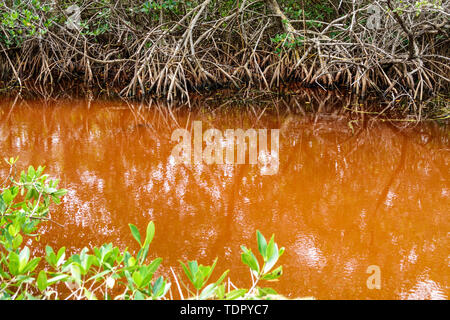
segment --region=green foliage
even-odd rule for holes
[[[141,4],[140,7],[130,9],[134,12],[139,13],[146,15],[151,21],[157,22],[161,22],[160,20],[163,16],[167,17],[171,17],[180,16],[193,9],[196,4],[194,1],[184,1],[168,0],[164,0],[160,1],[150,0],[151,1],[146,1]]]
[[[15,170],[17,158],[4,159],[10,168],[10,173],[1,188],[0,205],[0,281],[0,298],[9,298],[22,299],[31,297],[31,288],[34,282],[34,272],[40,261],[41,257],[31,258],[29,246],[21,246],[25,239],[32,240],[38,224],[42,221],[47,219],[50,202],[59,203],[62,196],[67,192],[63,189],[57,189],[58,180],[49,179],[48,175],[43,174],[44,168],[40,166],[36,169],[31,165],[26,172],[22,171],[17,179],[12,174]],[[41,289],[45,283],[42,274],[39,281]]]
[[[173,0],[165,0],[161,1],[145,1],[142,5],[141,12],[143,12],[147,14],[151,13],[153,11],[169,10],[170,11],[176,10],[177,5],[177,1]]]
[[[148,222],[144,238],[136,225],[129,224],[130,231],[140,248],[136,255],[126,249],[122,250],[110,243],[90,249],[85,247],[78,253],[67,256],[65,246],[56,250],[46,245],[44,257],[33,257],[30,247],[22,244],[29,244],[38,239],[37,225],[49,219],[49,210],[51,202],[59,204],[66,191],[58,188],[58,180],[49,178],[44,172],[44,167],[40,166],[36,169],[32,166],[15,177],[17,158],[4,159],[9,167],[9,175],[1,187],[0,200],[0,299],[87,299],[91,300],[102,299],[148,300],[167,299],[172,285],[164,276],[157,276],[163,258],[149,259],[149,249],[155,234],[155,226],[153,222]],[[253,272],[255,276],[250,289],[235,288],[226,290],[225,280],[230,270],[225,270],[215,282],[209,282],[216,267],[217,257],[211,265],[198,264],[196,260],[185,263],[180,261],[181,268],[194,290],[187,288],[187,299],[271,299],[280,297],[273,289],[257,287],[259,281],[275,281],[282,275],[282,267],[273,268],[285,249],[279,249],[272,236],[269,243],[258,230],[257,235],[258,248],[263,261],[261,269],[258,261],[251,251],[243,246],[242,260]],[[63,284],[70,290],[69,294],[64,295],[57,289]],[[185,297],[179,286],[180,297]]]
[[[283,10],[288,17],[293,20],[303,20],[303,14],[306,20],[312,20],[325,21],[330,19],[333,15],[333,10],[328,1],[316,1],[304,0],[303,10],[301,1],[287,0],[284,1],[280,1],[280,4],[283,8]],[[311,21],[306,21],[307,25],[321,27],[321,23],[314,23]]]
[[[0,41],[8,47],[19,46],[27,39],[37,35],[41,36],[47,32],[49,27],[52,25],[52,19],[46,17],[51,8],[49,5],[37,0],[32,0],[28,1],[14,1],[12,6],[8,9],[3,1],[0,5],[0,25],[5,32],[0,33]],[[43,24],[46,28],[37,27],[36,21],[43,19]]]
[[[187,288],[189,295],[197,299],[218,299],[233,300],[241,298],[250,299],[267,299],[282,298],[273,288],[262,288],[258,286],[260,281],[277,281],[282,274],[282,266],[273,269],[279,258],[284,253],[284,248],[278,249],[278,245],[274,241],[273,234],[268,244],[261,232],[257,231],[257,238],[258,250],[264,263],[261,268],[258,260],[251,250],[244,246],[241,246],[242,251],[241,258],[242,262],[249,267],[255,277],[252,280],[252,284],[250,289],[236,288],[227,292],[225,291],[226,286],[224,281],[230,270],[227,270],[214,282],[207,284],[216,266],[217,258],[214,261],[212,265],[208,266],[199,265],[197,261],[190,261],[186,263],[180,262],[185,275],[195,290],[192,291]]]
[[[285,33],[281,34],[277,34],[274,38],[271,38],[271,42],[275,44],[276,44],[275,51],[275,53],[279,54],[280,53],[284,50],[286,50],[298,48],[303,46],[304,38],[303,36],[298,36],[294,37],[294,36]]]
[[[87,21],[82,21],[80,24],[83,29],[82,34],[92,36],[96,36],[104,34],[110,31],[111,26],[110,25],[110,17],[111,13],[110,8],[105,7],[98,12],[95,16],[95,20],[89,24]]]
[[[277,280],[282,274],[282,266],[272,270],[275,265],[284,252],[284,247],[278,249],[278,245],[274,242],[274,236],[273,234],[268,243],[263,235],[257,230],[257,236],[258,250],[263,259],[263,264],[261,268],[257,259],[250,249],[249,249],[244,246],[240,246],[243,252],[241,255],[241,260],[247,265],[248,265],[258,280],[270,280],[268,281]]]

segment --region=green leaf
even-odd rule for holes
[[[161,289],[164,289],[163,286],[164,281],[162,276],[160,276],[155,282],[152,289],[152,294],[155,296],[159,296],[160,294]]]
[[[141,267],[144,277],[141,283],[141,286],[144,287],[145,287],[150,284],[151,280],[152,280],[153,274],[154,273],[150,272],[149,267],[147,267],[143,266],[145,267]]]
[[[73,278],[78,285],[82,284],[81,283],[81,272],[80,267],[78,264],[74,263],[70,265],[70,270],[72,278]]]
[[[141,264],[144,262],[148,254],[149,248],[149,244],[144,244],[141,250],[140,249],[137,257],[138,257]]]
[[[258,288],[258,295],[261,297],[268,295],[278,295],[278,293],[273,289],[268,287],[266,288]]]
[[[15,276],[16,275],[18,275],[19,271],[20,260],[18,254],[14,252],[10,252],[8,256],[9,264],[8,262],[8,267],[11,274]]]
[[[184,272],[188,278],[191,283],[195,283],[194,282],[193,276],[189,268],[181,261],[179,261],[179,262],[182,267]]]
[[[41,258],[39,257],[31,260],[25,267],[22,272],[25,273],[32,272],[37,266]]]
[[[199,296],[199,300],[205,300],[211,298],[214,294],[216,290],[216,286],[217,287],[215,283],[214,283],[207,285],[202,291]]]
[[[142,276],[139,271],[134,271],[132,275],[132,278],[133,282],[138,288],[141,287],[142,280],[143,280]]]
[[[48,263],[53,267],[56,267],[56,263],[57,261],[56,256],[53,250],[50,246],[46,246],[46,254],[45,258]]]
[[[208,281],[212,274],[214,270],[218,260],[218,258],[215,258],[214,262],[213,262],[212,266],[208,266],[204,267],[202,265],[202,272],[204,280],[202,286]]]
[[[145,297],[143,293],[139,291],[137,291],[134,296],[134,300],[145,300]]]
[[[146,234],[146,238],[144,243],[144,247],[149,246],[153,239],[155,232],[155,226],[153,222],[150,222],[147,227]]]
[[[8,189],[7,189],[3,192],[2,196],[5,203],[8,204],[13,200],[13,197],[11,191]]]
[[[56,204],[60,204],[61,202],[60,198],[54,195],[51,195],[51,197],[52,201]]]
[[[30,251],[28,247],[26,245],[21,251],[19,254],[19,273],[21,273],[25,268],[26,267],[29,260],[30,255]]]
[[[229,272],[229,270],[226,270],[215,283],[218,287],[220,285],[228,274]]]
[[[64,262],[65,256],[65,249],[67,248],[63,247],[59,249],[57,254],[56,257],[56,266],[58,266],[58,267]]]
[[[265,273],[269,272],[274,265],[275,265],[278,260],[279,256],[279,252],[277,244],[274,241],[274,235],[272,235],[272,236],[267,247],[267,257],[268,259],[264,267],[263,273],[265,274]]]
[[[48,285],[46,272],[42,270],[41,270],[37,278],[37,284],[38,288],[41,292],[45,290],[46,289]]]
[[[216,293],[217,297],[219,300],[223,300],[225,296],[225,284],[221,284],[216,287]]]
[[[259,230],[257,230],[257,237],[258,249],[260,253],[264,259],[264,261],[267,261],[267,253],[266,255],[267,244],[266,240]]]
[[[7,206],[4,201],[3,198],[2,194],[1,196],[0,194],[0,213],[4,213],[7,207]]]
[[[60,189],[56,191],[52,194],[58,197],[61,197],[65,195],[66,193],[67,195],[67,190],[65,189]]]
[[[28,169],[28,175],[30,178],[34,178],[35,177],[35,173],[36,173],[34,168],[33,166],[29,166]]]
[[[13,247],[14,250],[18,248],[21,244],[23,240],[23,238],[21,234],[17,234],[14,238],[12,243]]]
[[[283,247],[279,249],[279,258],[282,256],[285,251],[285,248]]]
[[[152,274],[157,270],[161,263],[163,259],[161,258],[156,258],[156,259],[152,261],[148,267],[148,271],[152,273]]]
[[[198,270],[198,265],[197,261],[189,261],[188,264],[189,268],[191,272],[191,274],[195,276],[197,274]]]
[[[20,230],[18,226],[17,228],[12,224],[10,224],[8,228],[8,233],[13,237],[14,237],[18,234]]]
[[[96,280],[94,279],[102,278],[107,274],[111,272],[111,270],[107,270],[103,271],[99,273],[97,273],[88,279],[87,281]]]
[[[259,274],[260,269],[259,264],[256,258],[252,252],[252,251],[248,249],[244,246],[241,247],[244,252],[241,254],[241,258],[242,262],[250,267],[250,269],[258,273]]]
[[[132,267],[136,265],[136,259],[133,257],[131,257],[127,260],[126,261],[128,267]]]
[[[262,276],[261,279],[264,280],[272,281],[278,279],[282,274],[283,273],[282,266],[280,266],[271,272]]]
[[[227,294],[226,293],[225,299],[228,300],[234,300],[244,296],[246,294],[247,290],[245,289],[237,289],[232,291]]]
[[[141,237],[139,232],[136,226],[132,224],[129,224],[129,227],[133,236],[135,239],[141,246],[142,248],[141,241]]]
[[[84,257],[83,255],[81,267],[82,267],[82,274],[84,275],[88,272],[91,267],[96,261],[96,257],[92,255],[85,255]]]

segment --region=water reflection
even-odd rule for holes
[[[222,269],[232,268],[231,277],[238,284],[249,284],[249,274],[240,261],[239,246],[246,243],[255,248],[255,230],[259,229],[265,234],[275,233],[278,242],[288,249],[281,261],[286,269],[281,281],[273,286],[289,297],[312,296],[319,298],[392,298],[397,299],[448,298],[449,166],[449,132],[432,125],[423,125],[404,131],[388,124],[361,118],[350,127],[348,119],[323,109],[319,116],[308,114],[303,103],[284,102],[291,110],[281,112],[278,108],[220,108],[209,110],[166,109],[163,105],[145,109],[143,105],[112,102],[59,101],[46,103],[28,101],[12,106],[11,101],[1,103],[0,150],[3,156],[21,156],[19,165],[44,164],[50,174],[61,178],[61,185],[70,190],[61,206],[55,208],[52,218],[63,225],[43,224],[41,243],[48,243],[54,247],[65,245],[71,252],[110,241],[136,250],[127,223],[143,226],[150,220],[155,220],[157,231],[152,247],[152,255],[164,257],[164,266],[177,266],[178,259],[199,259],[201,263],[208,263],[218,256]],[[176,165],[169,159],[173,145],[169,138],[176,127],[191,128],[192,120],[202,120],[204,129],[215,127],[222,130],[230,128],[280,128],[280,167],[277,175],[262,176],[257,165]],[[382,290],[369,290],[366,286],[368,265],[381,266]],[[33,249],[42,253],[45,247],[41,245]],[[6,168],[2,167],[0,173],[5,176]]]

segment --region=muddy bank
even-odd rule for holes
[[[274,91],[289,83],[296,82],[305,87],[316,87],[324,90],[344,88],[362,99],[372,93],[385,101],[407,100],[410,107],[420,114],[418,101],[449,92],[449,64],[448,45],[449,25],[446,17],[449,7],[449,0],[433,6],[425,4],[416,9],[411,9],[412,3],[360,1],[356,4],[327,0],[293,3],[286,1],[215,1],[209,0],[185,2],[161,1],[154,4],[131,1],[90,1],[88,5],[83,5],[82,1],[71,1],[72,5],[79,6],[79,19],[74,22],[72,12],[67,12],[67,4],[58,1],[54,6],[25,2],[17,4],[7,0],[0,10],[4,17],[0,26],[0,77],[2,81],[2,92],[14,90],[30,90],[42,96],[51,96],[69,86],[83,86],[123,97],[159,97],[167,101],[188,102],[191,94],[225,87],[240,90]],[[379,18],[371,28],[368,24],[373,16],[370,6],[375,6]]]
[[[93,89],[76,85],[66,85],[46,96],[26,90],[19,94],[15,91],[0,95],[0,99],[19,102],[25,100],[31,101],[36,100],[42,101],[45,105],[53,105],[53,101],[75,101],[79,100],[120,102],[132,106],[138,105],[140,109],[153,109],[151,108],[176,110],[185,108],[193,112],[208,112],[213,115],[219,110],[224,110],[232,113],[241,111],[242,109],[251,108],[257,113],[266,112],[275,110],[280,113],[291,112],[305,116],[313,116],[325,113],[330,115],[346,117],[350,120],[367,118],[368,119],[391,122],[401,126],[413,126],[422,121],[435,121],[443,124],[447,123],[450,116],[450,107],[449,98],[441,95],[423,101],[419,104],[411,104],[408,99],[381,100],[377,95],[370,95],[363,99],[350,91],[341,89],[327,90],[315,88],[304,88],[301,83],[293,83],[286,86],[280,87],[278,91],[256,90],[237,90],[231,89],[209,90],[198,93],[190,93],[187,101],[167,103],[164,98],[152,96],[137,98],[121,98],[116,89],[104,90]]]

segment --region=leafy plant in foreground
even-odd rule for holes
[[[195,290],[193,291],[186,287],[189,295],[196,299],[213,299],[213,298],[230,300],[239,299],[269,299],[284,298],[271,288],[262,288],[257,285],[262,281],[276,281],[282,274],[282,266],[273,269],[278,260],[284,252],[284,248],[278,249],[278,245],[275,243],[273,234],[268,244],[260,231],[256,232],[258,246],[258,250],[263,260],[263,264],[261,268],[258,260],[251,250],[244,246],[240,246],[242,250],[241,261],[249,267],[252,275],[252,284],[249,290],[235,287],[226,291],[226,285],[224,281],[230,270],[226,270],[215,282],[206,285],[214,270],[217,262],[217,257],[211,266],[198,265],[198,261],[190,261],[186,263],[179,261],[184,273]],[[181,288],[179,288],[180,295],[183,296]]]

